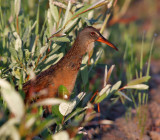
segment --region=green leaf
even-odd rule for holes
[[[31,54],[32,54],[32,56],[39,56],[39,53],[40,53],[40,48],[41,48],[41,45],[38,39],[38,36],[35,36],[34,40],[33,40],[33,44],[31,49]],[[38,44],[39,43],[39,44]],[[38,44],[38,45],[37,45]]]
[[[67,21],[71,21],[71,20],[76,18],[81,15],[87,12],[89,12],[89,11],[102,6],[103,5],[104,5],[109,1],[102,0],[98,2],[90,6],[91,5],[87,5],[82,8],[75,13],[72,17],[72,18]]]
[[[40,50],[40,54],[43,55],[46,51],[48,48],[48,44],[46,43]]]
[[[53,4],[53,0],[49,0],[49,4],[51,13],[55,21],[58,22],[59,16],[57,7]]]
[[[77,24],[78,18],[75,19],[71,21],[66,25],[64,31],[63,29],[64,34],[66,32],[76,24]]]
[[[138,85],[133,85],[127,86],[129,85],[122,87],[125,89],[133,89],[146,90],[150,87],[149,86],[145,84],[136,84]]]
[[[69,11],[71,7],[71,0],[69,0],[68,3],[67,9],[66,10],[64,18],[63,25],[64,26],[69,16]]]
[[[22,62],[24,57],[23,58],[23,53],[22,48],[19,48],[18,51],[18,57],[20,61],[20,62],[24,63]]]
[[[34,125],[36,121],[36,117],[34,116],[31,117],[27,120],[25,124],[25,128],[28,129],[32,127],[32,125]]]
[[[78,16],[84,13],[84,11],[86,11],[90,7],[90,5],[87,5],[81,8],[73,15],[73,17],[72,17],[73,19],[76,18]],[[75,17],[73,18],[73,17]]]
[[[154,45],[155,41],[155,36],[152,41],[149,53],[148,63],[146,75],[149,76],[150,66],[151,62],[151,58]]]
[[[51,66],[52,65],[56,64],[64,55],[63,53],[58,53],[60,54],[55,54],[50,56],[43,62],[42,63],[43,68],[42,66],[42,69],[40,66],[41,70],[45,70]]]
[[[111,91],[112,92],[117,91],[121,85],[121,81],[118,81],[117,83],[112,86]]]
[[[24,49],[25,54],[24,52],[26,61],[29,61],[31,55],[31,51],[30,53],[28,49]]]
[[[69,140],[70,139],[69,135],[67,131],[60,131],[60,132],[53,135],[52,134],[52,139],[55,140],[59,140],[63,138],[63,140]]]
[[[80,70],[82,81],[84,86],[87,84],[88,80],[88,69],[87,65],[85,65],[81,67],[81,72]]]
[[[43,121],[39,124],[41,125],[38,125],[38,128],[37,126],[33,132],[32,130],[32,136],[34,136],[38,135],[41,131],[50,126],[54,124],[55,122],[55,120],[51,119],[53,120],[47,120],[47,119]]]
[[[9,49],[10,52],[12,57],[16,60],[18,60],[18,56],[16,50],[14,48],[10,46]]]
[[[37,21],[35,21],[31,27],[32,28],[28,31],[30,32],[34,29],[37,23]]]
[[[64,99],[68,99],[70,95],[70,94],[68,90],[65,86],[61,85],[58,87],[58,97]]]
[[[47,21],[49,29],[48,28],[50,35],[51,35],[53,31],[52,32],[53,28],[53,19],[50,8],[47,12]]]
[[[73,117],[83,111],[87,109],[86,107],[82,108],[76,108],[76,110],[70,113],[64,121],[65,122],[66,122]]]
[[[29,32],[30,28],[28,27],[26,27],[25,31],[22,38],[23,44],[24,45],[29,37],[30,30]]]
[[[14,32],[13,34],[16,39],[15,44],[15,50],[18,51],[18,49],[22,48],[22,42],[20,37],[17,32]]]
[[[40,4],[38,2],[38,7],[36,20],[37,22],[36,27],[35,34],[38,35],[39,29],[39,18],[40,14],[39,16],[40,12],[40,9],[39,11],[40,7]]]
[[[144,82],[147,82],[150,78],[150,76],[145,76],[131,81],[126,85],[128,86],[140,84]]]
[[[44,64],[46,64],[50,62],[51,62],[51,64],[53,65],[57,63],[63,56],[65,54],[62,53],[58,53],[60,54],[55,54],[48,57],[45,62]],[[57,59],[55,62],[52,62],[53,60]]]
[[[106,78],[106,83],[108,83],[110,77],[115,66],[116,65],[112,65],[108,71]]]
[[[34,106],[38,106],[51,105],[55,105],[65,102],[64,100],[53,98],[47,98],[45,99],[40,101],[33,104],[31,105]]]
[[[104,94],[111,86],[110,84],[106,85],[98,94],[98,96],[100,96]]]
[[[18,92],[16,91],[15,90],[6,80],[2,79],[0,79],[0,82],[1,92],[4,102],[5,100],[10,111],[14,114],[17,119],[21,119],[23,117],[25,110],[24,106],[24,102],[22,98]]]
[[[77,97],[72,101],[68,103],[61,103],[59,107],[59,110],[62,115],[65,116],[72,112],[72,111],[81,100],[82,100],[86,93],[80,92],[82,93],[79,93]]]
[[[121,84],[121,81],[119,81],[110,88],[110,85],[106,85],[106,87],[104,87],[98,95],[95,100],[95,103],[99,103],[103,100],[110,95],[111,95],[116,92],[119,88]]]
[[[15,0],[15,6],[14,4],[15,8],[14,6],[16,16],[18,16],[20,12],[21,4],[21,0]]]
[[[0,127],[0,138],[5,140],[9,138],[15,140],[20,140],[20,135],[18,131],[16,126],[15,126],[19,121],[18,122],[17,118],[12,118],[10,119]]]
[[[83,99],[82,102],[82,106],[84,106],[89,102],[93,95],[93,93],[91,92],[89,93],[87,93]]]
[[[110,3],[109,2],[108,0],[101,0],[97,2],[89,7],[88,10],[97,8],[102,6],[106,4],[106,3]]]
[[[20,79],[21,75],[21,73],[20,69],[16,67],[12,67],[12,75],[16,77],[18,79]]]
[[[69,38],[65,37],[53,37],[52,40],[56,42],[70,42]]]
[[[132,101],[127,95],[120,91],[117,91],[117,93],[125,98],[130,101]]]
[[[96,64],[97,63],[99,59],[102,54],[103,50],[101,47],[97,52],[95,56],[93,56],[93,64]],[[89,70],[89,73],[91,71],[94,65],[92,65]],[[91,61],[92,63],[92,58]]]
[[[61,124],[63,119],[63,115],[60,113],[59,109],[59,105],[54,105],[52,108],[52,113],[58,117],[59,121],[56,121],[57,124]]]
[[[4,19],[2,9],[2,7],[0,5],[0,20],[1,18],[0,25],[0,29],[1,31],[4,27]],[[1,2],[0,4],[1,5]]]
[[[101,102],[102,101],[111,93],[110,90],[111,92],[110,86],[112,85],[106,85],[98,94],[96,98],[95,97],[95,102],[96,104]]]
[[[82,65],[80,69],[81,76],[84,87],[87,83],[88,81],[88,68],[86,63],[88,62],[88,55],[87,55],[83,58],[82,63]]]

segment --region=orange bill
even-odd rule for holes
[[[118,48],[113,44],[106,39],[102,36],[100,36],[96,41],[104,43],[113,48],[117,51],[118,51]]]

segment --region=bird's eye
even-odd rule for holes
[[[95,36],[95,32],[91,32],[90,34],[91,36]]]

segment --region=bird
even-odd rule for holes
[[[118,51],[117,47],[102,36],[100,32],[95,28],[91,26],[86,26],[88,27],[83,28],[78,34],[71,48],[66,54],[59,62],[54,65],[52,65],[47,69],[39,73],[35,78],[30,80],[23,84],[23,90],[25,93],[25,102],[27,103],[31,102],[32,99],[33,101],[33,93],[38,94],[40,91],[45,90],[47,94],[45,94],[39,97],[39,99],[52,98],[57,97],[58,95],[58,88],[62,85],[67,88],[68,92],[71,94],[75,84],[79,70],[80,70],[81,63],[84,55],[88,53],[89,54],[93,51],[94,47],[94,44],[96,41],[104,43]]]

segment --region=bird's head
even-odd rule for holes
[[[98,30],[90,26],[89,26],[85,28],[78,34],[78,39],[80,43],[81,41],[81,45],[82,43],[86,43],[83,45],[90,47],[92,50],[93,48],[94,41],[95,43],[96,41],[104,43],[113,48],[117,51],[118,51],[117,47],[102,36]],[[87,49],[89,49],[88,47]]]

